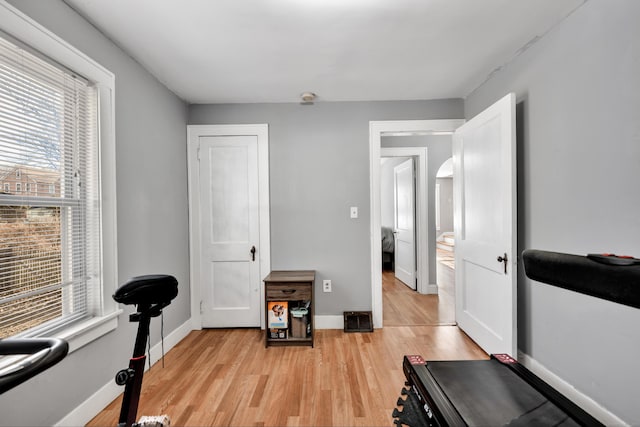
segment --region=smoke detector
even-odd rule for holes
[[[304,92],[300,95],[303,104],[312,104],[316,97],[316,94],[312,92]]]

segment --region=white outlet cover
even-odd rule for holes
[[[358,208],[356,207],[351,207],[350,210],[350,216],[352,219],[357,218],[358,218]]]

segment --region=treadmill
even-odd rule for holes
[[[403,370],[407,381],[396,404],[403,409],[393,409],[394,424],[413,427],[430,426],[603,426],[601,423],[519,363],[511,355],[495,354],[488,360],[447,361],[425,361],[420,355],[406,355],[403,361]],[[523,259],[526,275],[533,280],[627,305],[640,309],[640,259],[612,254],[592,254],[582,256],[535,250],[524,250]]]

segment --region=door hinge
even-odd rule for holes
[[[197,152],[197,160],[200,161],[200,146],[198,143]]]
[[[203,314],[203,302],[201,299],[200,304],[200,314]]]

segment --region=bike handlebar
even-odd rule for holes
[[[54,338],[21,338],[17,339],[0,339],[0,356],[18,356],[22,355],[26,357],[18,357],[11,363],[4,366],[0,365],[0,394],[5,392],[22,383],[59,362],[68,354],[68,343],[62,339]]]

